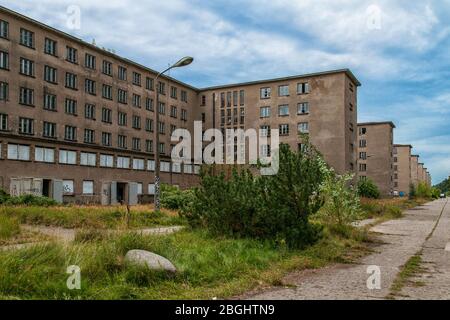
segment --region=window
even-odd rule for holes
[[[104,84],[102,86],[102,97],[106,99],[110,100],[114,99],[112,97],[112,86]]]
[[[75,100],[69,99],[67,98],[65,101],[65,113],[72,115],[76,115],[77,113],[77,103]]]
[[[164,83],[160,81],[158,83],[158,89],[160,94],[165,95],[165,83]]]
[[[187,110],[183,109],[181,111],[181,120],[186,121],[188,120],[188,117]]]
[[[65,126],[65,137],[64,135],[65,140],[70,141],[76,141],[77,139],[77,128],[72,126]]]
[[[153,91],[154,89],[154,80],[151,78],[147,77],[146,80],[146,89],[149,90]]]
[[[306,83],[298,83],[297,86],[297,93],[300,94],[306,94],[310,93],[310,87],[308,82],[304,82]]]
[[[19,118],[19,132],[20,134],[33,135],[34,133],[34,121],[33,119],[25,118]]]
[[[141,108],[141,96],[136,94],[133,94],[133,106],[139,108]]]
[[[14,160],[29,161],[30,159],[30,146],[23,145],[9,144],[8,145],[8,150],[7,158],[10,160]]]
[[[114,156],[110,155],[106,155],[102,154],[100,156],[100,167],[113,168],[114,166]]]
[[[310,133],[309,132],[309,123],[307,122],[302,122],[298,124],[298,132],[304,134]]]
[[[182,90],[181,91],[181,100],[182,102],[186,102],[187,104],[188,100],[188,96],[186,91]]]
[[[63,191],[64,195],[73,195],[74,193],[74,181],[72,180],[64,180],[63,183]]]
[[[140,151],[141,149],[141,140],[138,138],[132,138],[132,150],[136,151]]]
[[[118,89],[118,102],[123,104],[127,104],[128,102],[128,96],[127,91],[120,89]]]
[[[262,144],[264,145],[261,145],[260,150],[260,156],[263,157],[270,157],[271,155],[271,146],[266,144]]]
[[[148,187],[148,194],[151,195],[155,195],[155,184],[149,184]]]
[[[44,68],[44,81],[55,84],[57,83],[57,69],[46,65]]]
[[[172,172],[175,173],[181,173],[182,170],[181,165],[180,163],[172,163]]]
[[[94,182],[92,181],[83,181],[83,195],[93,195],[94,193]]]
[[[271,96],[271,88],[261,88],[260,91],[260,95],[261,99],[269,99]]]
[[[103,132],[102,135],[102,145],[105,146],[112,146],[112,135],[111,133],[107,133]]]
[[[201,106],[206,106],[206,96],[204,95],[202,95],[201,100]]]
[[[161,172],[170,172],[171,170],[171,164],[170,162],[166,162],[162,161],[160,164]]]
[[[30,60],[24,58],[20,58],[20,72],[23,76],[24,75],[32,77],[34,76],[34,62]]]
[[[57,107],[57,99],[56,95],[45,93],[44,96],[44,109],[47,110],[52,111],[56,111]]]
[[[309,114],[310,110],[308,101],[303,103],[299,103],[298,106],[298,115],[304,115]]]
[[[171,98],[176,99],[177,99],[177,88],[172,86],[171,86],[170,90],[170,94]]]
[[[78,62],[77,51],[77,49],[67,46],[66,49],[66,57],[67,61],[68,61],[75,64]]]
[[[8,115],[4,114],[0,114],[0,131],[7,131],[8,129]]]
[[[165,115],[165,103],[160,102],[158,108],[158,110],[159,114],[164,115]]]
[[[397,163],[398,162],[398,158],[396,157],[394,157],[394,163]]]
[[[192,174],[193,172],[193,166],[188,164],[184,164],[184,173],[187,174]]]
[[[143,184],[141,183],[137,183],[137,193],[138,195],[142,195],[143,193]]]
[[[94,153],[88,153],[82,152],[80,155],[80,165],[83,166],[88,166],[95,167],[96,165],[96,154]]]
[[[138,72],[133,72],[133,84],[139,86],[141,86],[141,74],[137,73]]]
[[[45,38],[44,47],[44,53],[54,56],[58,55],[57,54],[57,42],[51,39],[47,38]]]
[[[118,76],[119,80],[121,80],[126,81],[127,79],[127,69],[125,67],[119,66],[118,69]]]
[[[104,60],[103,59],[102,69],[102,73],[109,76],[112,76],[112,63],[108,61]]]
[[[130,158],[126,157],[117,157],[117,168],[124,169],[129,169],[130,167]]]
[[[133,169],[136,170],[145,170],[145,163],[144,159],[133,159]]]
[[[127,137],[122,135],[119,135],[118,138],[118,147],[122,149],[126,149],[127,147]]]
[[[176,130],[178,128],[174,125],[170,125],[170,132],[171,136]]]
[[[175,106],[171,106],[171,111],[170,116],[174,118],[177,118],[177,107]]]
[[[289,116],[289,105],[280,105],[279,108],[279,116]]]
[[[230,108],[232,103],[232,94],[231,92],[227,92],[227,107]]]
[[[8,70],[9,68],[9,54],[7,52],[1,51],[0,52],[0,69],[4,69]]]
[[[55,123],[45,122],[43,124],[43,136],[47,138],[56,138],[56,125]]]
[[[77,89],[77,75],[67,72],[66,73],[65,86],[68,88],[75,90]]]
[[[201,116],[202,123],[206,123],[206,114],[204,113],[202,113]]]
[[[32,89],[22,87],[21,86],[20,91],[19,103],[24,105],[33,106],[34,104],[34,90]]]
[[[159,143],[158,149],[160,154],[165,154],[165,144],[163,143]]]
[[[158,125],[158,132],[161,134],[165,134],[165,123],[163,122],[159,122]]]
[[[240,90],[240,106],[244,106],[245,104],[245,92],[244,90]]]
[[[75,165],[76,163],[77,154],[76,151],[60,150],[59,153],[59,162],[60,164],[64,164]]]
[[[21,28],[20,31],[20,44],[30,48],[34,48],[34,33],[28,30]]]
[[[9,87],[8,83],[4,82],[0,82],[0,101],[8,101],[9,97]]]
[[[150,171],[154,171],[155,169],[155,161],[153,160],[148,160],[147,163],[147,170]]]
[[[367,170],[367,164],[359,164],[359,171],[362,172],[366,172]]]
[[[119,126],[127,126],[127,114],[122,112],[119,112],[118,115],[118,122]]]
[[[7,21],[1,20],[0,21],[0,37],[3,38],[8,39],[9,37],[9,23]]]
[[[271,127],[268,125],[264,125],[260,127],[260,137],[270,137],[271,135]]]
[[[151,140],[146,140],[146,152],[149,153],[153,153],[153,141]]]
[[[149,98],[146,98],[146,110],[150,111],[154,111],[153,103],[153,99]]]
[[[35,147],[35,161],[37,162],[54,163],[55,161],[55,150],[50,148]]]
[[[278,87],[278,94],[280,97],[289,96],[289,86],[287,85],[283,85]]]
[[[221,108],[224,108],[225,106],[225,93],[221,93]]]
[[[133,115],[132,120],[132,128],[140,130],[141,128],[141,118],[138,116]]]
[[[360,136],[368,134],[367,133],[367,128],[362,127],[360,128],[359,129],[359,134]]]
[[[95,142],[95,131],[90,129],[85,129],[84,132],[84,142],[90,144],[96,143]]]
[[[260,117],[263,118],[269,118],[271,114],[271,108],[269,107],[261,107],[260,112]]]
[[[95,120],[96,116],[95,107],[95,105],[91,104],[85,104],[85,117],[86,119]]]
[[[96,57],[90,54],[86,53],[85,56],[85,67],[90,69],[95,70],[96,68]]]
[[[367,153],[365,152],[360,152],[359,155],[359,159],[363,160],[367,160]]]
[[[363,148],[367,147],[367,141],[365,140],[360,140],[359,146],[361,147],[359,148]]]
[[[279,125],[279,130],[280,136],[288,136],[289,134],[289,125],[287,124],[281,124],[283,125]]]
[[[112,110],[111,110],[107,108],[102,108],[102,122],[112,124]]]
[[[85,92],[91,95],[96,95],[96,82],[92,80],[88,79],[85,79]]]

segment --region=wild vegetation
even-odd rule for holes
[[[374,182],[370,179],[366,179],[364,180],[360,180],[358,184],[358,195],[364,198],[375,199],[379,199],[380,197],[380,192],[378,188]]]
[[[21,196],[13,197],[8,194],[3,190],[0,189],[0,205],[16,206],[20,205],[27,206],[35,206],[46,207],[55,206],[57,203],[52,199],[44,197],[40,197],[32,195],[25,195]]]

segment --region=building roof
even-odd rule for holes
[[[289,76],[285,77],[276,78],[261,80],[253,81],[238,83],[223,85],[214,86],[210,87],[202,88],[201,91],[213,90],[220,89],[238,87],[252,85],[262,84],[272,82],[286,81],[296,79],[315,77],[325,75],[330,75],[334,74],[345,73],[358,87],[362,85],[352,72],[348,69],[338,69],[336,70],[326,71],[306,74]]]
[[[158,74],[159,72],[155,70],[123,57],[109,51],[96,46],[72,35],[52,27],[12,10],[0,5],[0,10],[14,16],[19,19],[32,23],[45,30],[53,32],[70,40],[78,42],[90,49],[101,52],[103,54],[124,62],[151,73]],[[306,78],[315,76],[326,75],[341,73],[345,73],[357,86],[361,86],[361,83],[349,69],[338,69],[340,70],[335,70],[313,73],[272,79],[233,84],[214,86],[200,89],[171,77],[165,75],[162,77],[169,80],[172,82],[177,83],[197,92],[222,88],[227,88],[240,86],[286,80]]]
[[[385,125],[389,125],[393,128],[396,128],[395,124],[391,121],[385,121],[383,122],[373,122],[359,123],[358,126],[368,126]]]
[[[394,144],[394,147],[410,147],[412,150],[413,146],[412,145],[404,144]]]
[[[419,155],[411,155],[411,157],[421,158],[420,157]]]

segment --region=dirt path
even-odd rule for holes
[[[403,265],[429,242],[434,240],[433,236],[428,240],[441,216],[447,200],[439,200],[420,207],[406,211],[404,218],[383,223],[372,228],[371,231],[379,234],[379,239],[383,244],[376,248],[376,252],[362,259],[359,264],[343,265],[335,265],[324,269],[312,271],[305,271],[289,275],[284,282],[294,288],[274,288],[263,293],[249,294],[246,298],[253,300],[264,300],[268,299],[283,300],[314,300],[318,299],[331,300],[341,299],[350,300],[384,299],[389,296],[391,287]],[[438,247],[441,248],[443,243],[448,241],[448,237],[450,220],[446,219],[439,223],[434,234],[439,243]],[[377,266],[381,272],[381,289],[369,289],[367,283],[370,276],[368,268]],[[449,273],[439,279],[446,282],[448,297]],[[441,260],[444,250],[440,250],[440,254],[436,254]],[[450,265],[447,260],[445,266],[448,272]],[[450,214],[449,208],[447,208],[445,218]],[[444,266],[444,262],[439,260],[438,265]]]

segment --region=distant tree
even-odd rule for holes
[[[375,184],[371,179],[367,179],[363,180],[360,180],[358,184],[358,194],[362,197],[374,199],[379,199],[380,197],[380,192],[378,188]]]
[[[416,188],[414,184],[412,182],[409,187],[409,198],[411,199],[415,199],[417,196]]]

